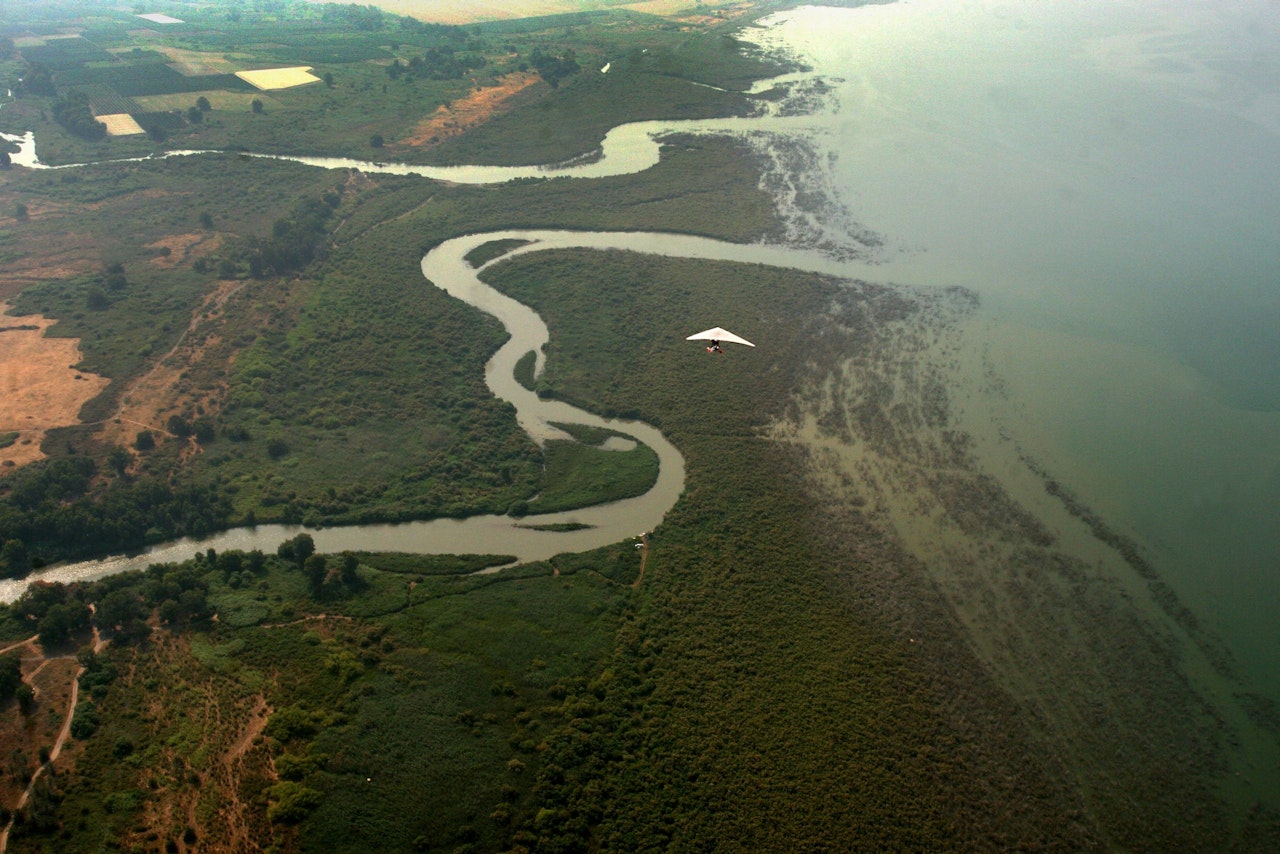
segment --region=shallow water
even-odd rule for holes
[[[960,284],[981,294],[984,308],[971,333],[990,356],[1008,395],[985,398],[990,426],[1012,432],[1025,449],[1111,522],[1139,540],[1184,600],[1227,644],[1257,686],[1280,700],[1280,463],[1280,246],[1273,233],[1280,216],[1280,19],[1266,2],[1087,2],[1076,0],[917,0],[852,9],[806,8],[777,16],[762,41],[789,46],[835,84],[829,119],[814,139],[830,153],[831,183],[856,220],[884,236],[882,279],[930,285]]]

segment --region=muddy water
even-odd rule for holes
[[[538,441],[563,435],[550,422],[587,424],[615,430],[651,447],[659,456],[660,471],[657,483],[643,496],[599,506],[517,520],[506,516],[484,516],[395,524],[348,526],[312,530],[290,525],[265,525],[236,529],[198,539],[189,538],[162,544],[135,555],[117,556],[45,569],[19,581],[0,581],[0,601],[13,601],[32,580],[88,580],[161,562],[182,561],[211,548],[273,551],[283,540],[307,529],[320,551],[369,550],[420,553],[507,553],[523,561],[546,559],[559,553],[586,550],[634,537],[655,527],[678,498],[684,487],[683,457],[657,430],[641,422],[602,418],[559,401],[543,400],[514,381],[513,370],[518,359],[531,350],[541,355],[549,331],[537,313],[481,282],[478,273],[464,258],[479,245],[496,240],[527,241],[506,257],[551,249],[587,248],[630,251],[679,257],[772,264],[829,273],[850,268],[819,253],[767,245],[744,246],[705,238],[671,234],[550,230],[512,230],[459,237],[440,244],[423,257],[424,286],[436,286],[500,320],[512,336],[485,366],[486,381],[495,395],[513,404],[522,427]],[[574,522],[591,527],[572,531],[535,531],[526,525]]]

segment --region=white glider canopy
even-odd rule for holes
[[[755,345],[743,338],[720,327],[716,327],[688,336],[687,340],[709,340],[724,343],[732,342],[749,346],[754,347]]]

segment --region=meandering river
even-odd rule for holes
[[[209,549],[274,550],[280,542],[306,529],[321,552],[380,551],[509,554],[521,561],[542,560],[563,552],[582,551],[638,536],[656,526],[684,490],[683,457],[653,426],[631,420],[605,419],[559,401],[543,400],[514,381],[515,362],[530,350],[538,354],[537,371],[542,368],[542,345],[549,340],[546,325],[535,312],[483,283],[465,257],[473,249],[489,241],[513,239],[527,242],[504,257],[551,249],[584,248],[623,250],[676,257],[761,263],[844,276],[883,271],[862,263],[785,245],[744,245],[686,235],[642,232],[586,232],[559,230],[509,230],[468,235],[445,241],[422,258],[423,286],[434,286],[501,320],[511,337],[486,364],[486,382],[495,395],[515,406],[519,423],[538,442],[561,434],[549,422],[587,424],[621,432],[652,448],[658,454],[660,469],[656,484],[642,496],[583,509],[520,519],[493,515],[392,524],[357,525],[310,529],[297,525],[260,525],[163,543],[138,552],[46,568],[21,579],[0,581],[0,601],[14,601],[33,580],[69,581],[90,580],[125,571],[143,569],[153,563],[182,561]],[[674,133],[750,133],[767,129],[771,135],[792,128],[813,131],[811,120],[764,115],[752,118],[632,123],[608,131],[598,157],[561,165],[439,167],[320,157],[250,154],[244,156],[284,160],[325,168],[423,177],[467,184],[500,184],[514,179],[551,176],[585,179],[640,172],[659,163],[662,136]],[[39,162],[34,134],[0,135],[20,148],[11,158],[15,164],[35,169],[71,169],[85,164],[50,166]],[[141,162],[161,158],[207,156],[218,152],[179,150],[154,157],[128,158],[116,162]],[[537,530],[531,527],[570,522],[585,526],[571,531]],[[796,78],[796,74],[757,83],[758,92]]]
[[[658,163],[663,133],[728,133],[804,140],[821,155],[776,178],[780,205],[810,224],[810,245],[851,246],[844,224],[857,220],[886,238],[870,262],[776,246],[739,246],[670,235],[509,232],[462,237],[438,247],[422,261],[426,281],[499,316],[514,336],[485,369],[492,390],[515,405],[522,426],[542,438],[548,420],[606,423],[527,393],[510,376],[514,361],[546,339],[539,318],[479,283],[461,256],[486,240],[515,237],[531,241],[520,252],[572,246],[598,246],[689,257],[747,260],[902,284],[971,287],[984,301],[971,338],[1003,380],[1001,397],[974,395],[980,422],[1016,437],[1025,451],[1146,549],[1186,603],[1224,638],[1263,691],[1280,700],[1277,562],[1280,558],[1280,336],[1280,250],[1271,233],[1280,211],[1280,40],[1274,10],[1263,0],[1090,3],[1082,0],[921,0],[848,9],[807,7],[769,19],[742,36],[813,66],[785,82],[825,81],[823,99],[806,113],[708,121],[635,123],[611,130],[594,160],[551,166],[442,168],[303,157],[283,158],[314,165],[490,184],[537,176],[585,179],[640,171]],[[653,492],[639,499],[555,516],[596,526],[570,534],[529,531],[504,516],[314,531],[319,548],[507,553],[527,560],[631,537],[656,525],[681,490],[680,455],[647,425],[607,422],[659,452],[663,474]],[[262,525],[201,541],[169,544],[141,556],[62,568],[37,577],[86,577],[215,548],[272,548],[297,528]],[[851,218],[797,210],[786,197],[824,190]],[[34,140],[27,134],[13,162],[40,169]],[[22,584],[9,582],[0,597],[16,596]]]

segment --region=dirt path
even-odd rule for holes
[[[34,644],[38,639],[38,635],[34,635],[26,639],[12,644],[6,647],[0,649],[0,656],[14,650],[25,647],[32,648]]]
[[[75,671],[71,681],[68,708],[60,731],[49,753],[49,759],[36,770],[13,810],[14,816],[23,808],[30,798],[36,784],[40,777],[59,757],[63,747],[69,737],[78,698],[78,680],[86,668],[80,666]],[[12,816],[0,834],[0,854],[5,853],[13,821]],[[95,654],[100,652],[107,644],[101,637],[96,625],[93,629],[93,643],[92,648]],[[67,657],[56,656],[45,659],[32,675],[38,672],[52,660]],[[7,649],[31,643],[33,639],[28,640]]]
[[[639,573],[635,581],[630,585],[632,589],[638,588],[643,580],[647,566],[647,562],[649,555],[649,543],[647,533],[641,535],[641,564]]]
[[[245,287],[244,282],[225,280],[209,293],[193,313],[187,327],[167,352],[155,360],[151,368],[131,383],[120,395],[116,410],[110,418],[94,423],[103,426],[103,439],[126,448],[133,446],[135,428],[143,428],[161,436],[175,438],[164,424],[162,414],[170,409],[180,408],[183,395],[177,390],[182,374],[200,358],[211,342],[190,344],[195,333],[221,319],[227,301]]]

